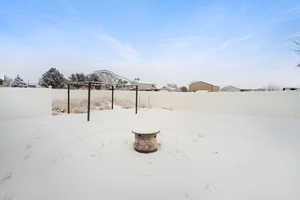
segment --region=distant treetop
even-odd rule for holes
[[[27,87],[27,85],[22,78],[18,75],[17,76],[14,80],[11,85],[11,87]]]
[[[39,82],[40,85],[44,87],[47,87],[52,86],[52,88],[63,88],[66,81],[63,74],[59,72],[56,68],[50,68],[48,71],[43,74]]]

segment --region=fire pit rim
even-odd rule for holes
[[[150,131],[146,131],[134,129],[132,131],[133,134],[148,135],[153,135],[161,133],[160,132],[160,130]]]

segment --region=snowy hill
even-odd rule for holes
[[[116,74],[108,70],[98,70],[88,75],[88,76],[90,80],[99,81],[103,82],[105,84],[117,84],[121,82],[121,80],[123,84],[131,84],[132,82],[132,81],[126,78]]]

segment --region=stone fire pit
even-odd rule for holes
[[[157,151],[158,146],[157,139],[157,134],[161,131],[157,130],[141,130],[136,129],[132,130],[132,133],[135,134],[135,138],[134,147],[136,151],[143,153],[148,153]]]

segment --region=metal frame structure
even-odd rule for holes
[[[72,85],[83,86],[87,86],[88,88],[88,96],[87,115],[87,121],[90,121],[90,108],[91,92],[92,86],[100,86],[100,87],[104,86],[107,88],[108,85],[110,87],[112,92],[111,95],[111,108],[113,111],[114,105],[114,95],[115,85],[111,84],[104,84],[101,82],[90,81],[88,82],[69,82],[67,85],[67,113],[70,114],[70,86]],[[135,114],[139,113],[138,112],[138,85],[126,85],[127,88],[135,88]]]

